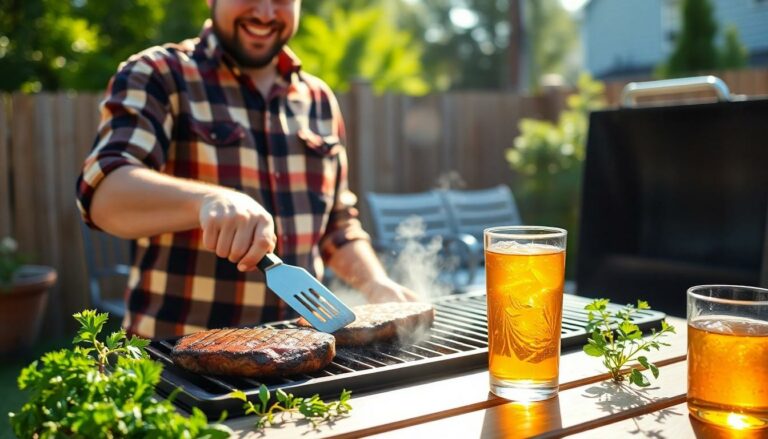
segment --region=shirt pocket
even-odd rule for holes
[[[245,128],[235,121],[200,121],[193,118],[187,118],[179,131],[178,144],[176,151],[174,172],[177,176],[189,178],[229,187],[239,190],[243,190],[254,183],[247,177],[254,174],[255,163],[243,163],[243,151],[253,151],[252,139]]]
[[[231,121],[215,122],[204,122],[193,119],[189,121],[190,127],[190,131],[199,138],[199,140],[205,143],[222,147],[237,146],[241,145],[245,136],[245,130],[239,123]]]
[[[336,194],[337,184],[340,177],[340,158],[339,154],[344,148],[337,136],[332,135],[322,136],[308,129],[300,129],[297,133],[297,137],[307,150],[306,156],[307,186],[311,209],[312,213],[317,214],[327,215],[332,211]]]

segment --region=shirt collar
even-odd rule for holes
[[[226,52],[217,37],[213,31],[212,23],[209,18],[204,23],[195,52],[203,58],[208,61],[211,67],[216,68],[223,63],[229,66],[239,75],[240,69],[234,58]],[[301,68],[301,61],[296,55],[288,46],[284,46],[278,55],[277,67],[279,76],[283,77],[290,82],[293,74],[299,72]]]

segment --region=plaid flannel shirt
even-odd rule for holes
[[[278,56],[278,79],[266,99],[225,52],[207,23],[199,37],[174,45],[153,47],[132,57],[119,68],[101,105],[101,122],[93,148],[85,163],[77,185],[78,205],[85,221],[94,228],[88,213],[94,192],[105,176],[121,166],[137,165],[175,176],[217,184],[243,191],[265,207],[274,217],[278,240],[276,252],[286,263],[301,266],[320,278],[326,260],[341,246],[354,239],[369,239],[357,219],[356,198],[348,189],[343,120],[335,96],[324,82],[300,70],[300,62],[287,47]],[[127,313],[123,324],[130,332],[149,338],[168,338],[207,328],[247,325],[289,317],[288,306],[266,288],[262,272],[240,273],[232,263],[203,248],[201,229],[137,239],[126,295]]]

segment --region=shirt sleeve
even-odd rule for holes
[[[93,224],[90,215],[91,202],[96,189],[106,176],[114,170],[126,165],[141,166],[160,171],[164,166],[171,136],[172,120],[169,104],[169,94],[165,89],[159,72],[158,61],[144,57],[140,57],[127,61],[111,79],[104,99],[100,105],[101,119],[93,148],[85,160],[76,186],[77,204],[83,219],[90,227],[98,228]]]
[[[325,234],[320,241],[320,249],[323,260],[327,263],[332,256],[339,248],[352,241],[361,239],[370,241],[370,236],[363,228],[359,218],[359,212],[356,207],[358,197],[349,189],[348,180],[348,160],[345,147],[340,147],[338,155],[338,174],[335,197]],[[342,145],[346,145],[345,127],[338,104],[333,94],[329,92],[329,97],[334,120],[336,134],[340,140]]]

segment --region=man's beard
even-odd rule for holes
[[[275,57],[279,54],[283,47],[287,43],[287,39],[283,39],[278,36],[273,45],[265,55],[256,57],[249,55],[244,43],[240,39],[240,32],[244,31],[240,27],[236,21],[233,31],[233,37],[230,39],[225,38],[216,20],[212,17],[214,33],[227,53],[234,58],[237,63],[242,67],[249,68],[262,68],[270,64]]]

